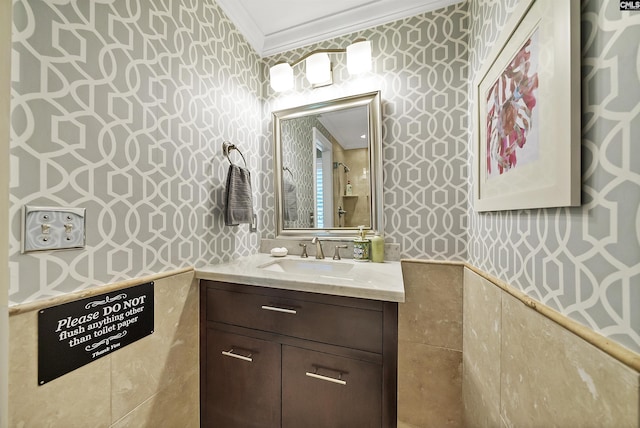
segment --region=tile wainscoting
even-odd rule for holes
[[[463,303],[462,286],[464,265],[416,261],[402,261],[403,278],[405,287],[405,302],[399,304],[398,313],[399,330],[398,369],[398,428],[449,427],[462,427],[462,331]]]
[[[399,304],[399,397],[398,412],[399,428],[450,427],[528,427],[547,426],[570,427],[640,427],[640,376],[637,355],[569,319],[466,263],[402,260],[406,303]]]
[[[9,391],[9,426],[85,427],[125,427],[162,426],[199,427],[199,350],[198,288],[192,268],[171,273],[156,275],[109,286],[92,288],[90,292],[70,293],[52,301],[38,302],[11,307],[10,314]],[[38,386],[38,309],[137,285],[154,280],[155,325],[154,333],[102,358],[92,362],[42,386]]]
[[[465,427],[532,427],[539,426],[616,428],[640,426],[640,376],[637,370],[623,363],[548,317],[542,314],[549,309],[536,302],[524,303],[500,286],[470,268],[464,269],[463,379],[462,389]],[[595,339],[602,348],[613,345],[601,337]]]

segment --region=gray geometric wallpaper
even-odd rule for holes
[[[562,313],[635,351],[640,352],[640,148],[638,141],[640,130],[640,27],[639,14],[619,11],[617,1],[581,1],[582,103],[582,207],[497,212],[479,214],[474,212],[471,195],[469,206],[469,262],[520,289],[532,297],[558,310]],[[490,1],[470,1],[471,28],[469,42],[470,83],[478,71],[517,2],[516,0]],[[469,144],[474,140],[470,131]]]
[[[263,169],[267,172],[272,166],[272,142],[270,111],[375,90],[381,90],[383,109],[384,216],[386,242],[399,243],[403,257],[449,260],[466,260],[467,196],[467,51],[468,18],[466,2],[326,41],[303,48],[266,58],[265,69],[281,60],[292,62],[316,48],[344,48],[360,36],[372,41],[373,70],[361,76],[349,76],[346,67],[346,57],[342,54],[331,55],[334,71],[334,85],[313,90],[304,77],[304,63],[294,68],[295,90],[282,93],[274,93],[266,80],[264,89],[266,98],[265,108],[264,145],[269,148],[264,152]],[[271,191],[263,194],[264,220],[268,238],[275,238]],[[273,186],[268,177],[264,176],[267,190]]]
[[[212,0],[50,1],[14,0],[11,165],[10,303],[19,303],[180,267],[221,261],[258,252],[260,235],[248,232],[248,225],[224,227],[222,211],[222,197],[228,165],[221,148],[224,140],[231,140],[242,150],[253,176],[254,207],[260,211],[260,169],[259,148],[262,119],[260,94],[262,82],[260,58]],[[83,250],[20,254],[20,211],[25,204],[79,207],[87,208],[87,248]],[[232,160],[242,162],[238,154],[232,152]]]
[[[285,221],[284,228],[306,228],[311,227],[309,214],[314,212],[315,199],[314,190],[314,175],[310,172],[314,171],[314,159],[312,151],[309,149],[308,142],[313,141],[313,127],[320,124],[315,116],[310,116],[291,120],[285,120],[281,121],[282,137],[282,165],[290,170],[289,172],[283,171],[283,180],[289,180],[295,187],[295,198],[297,202],[297,218]]]
[[[283,180],[291,182],[295,187],[294,195],[297,202],[297,219],[285,219],[284,228],[303,228],[316,227],[312,223],[311,215],[315,209],[315,185],[314,181],[315,175],[311,173],[314,169],[314,157],[312,152],[309,148],[308,142],[313,140],[313,129],[316,128],[319,133],[323,135],[329,140],[333,139],[330,133],[318,119],[318,116],[308,116],[284,120],[281,123],[282,147],[282,165],[290,170],[283,172]]]

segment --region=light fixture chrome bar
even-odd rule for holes
[[[321,49],[315,50],[304,55],[302,57],[295,61],[289,64],[293,67],[297,65],[311,56],[318,53],[346,53],[346,48],[342,49]]]

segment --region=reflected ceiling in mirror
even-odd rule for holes
[[[277,235],[281,237],[328,236],[354,236],[353,231],[363,224],[368,231],[379,230],[382,216],[381,104],[379,91],[273,112],[274,160]]]

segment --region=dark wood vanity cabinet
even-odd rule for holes
[[[201,427],[245,428],[256,427],[325,428],[396,427],[397,375],[397,303],[250,286],[201,280]]]

